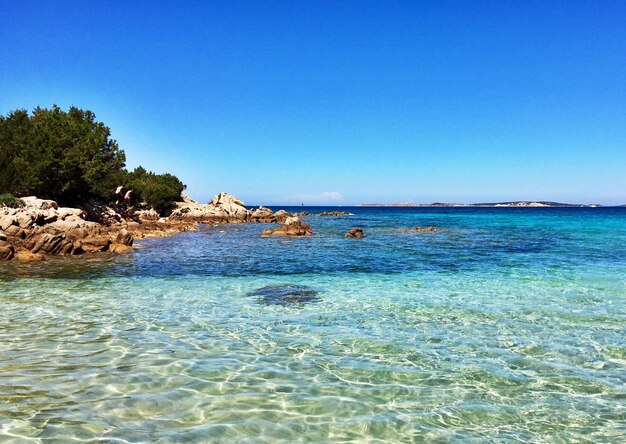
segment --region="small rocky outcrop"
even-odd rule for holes
[[[208,204],[215,208],[217,212],[221,212],[230,218],[244,218],[248,215],[248,211],[245,207],[245,203],[234,196],[227,194],[229,193],[221,192]]]
[[[244,202],[234,196],[222,192],[214,197],[212,201],[207,204],[201,204],[183,196],[183,202],[179,202],[176,209],[170,214],[169,219],[172,220],[193,221],[203,223],[241,223],[245,222],[268,223],[281,223],[292,214],[282,210],[275,212],[265,207],[261,206],[256,209],[247,209]]]
[[[249,210],[245,208],[244,203],[235,197],[223,192],[215,196],[213,200],[207,204],[200,204],[190,199],[178,203],[176,209],[168,216],[172,219],[183,220],[210,221],[232,222],[239,221],[244,221],[249,215]]]
[[[250,215],[250,219],[255,222],[264,223],[273,223],[277,220],[274,212],[266,207],[261,206],[255,210],[254,209]]]
[[[118,233],[115,240],[115,243],[120,244],[127,246],[132,247],[134,241],[134,237],[127,229],[123,229],[118,232]]]
[[[132,245],[134,241],[134,237],[127,229],[123,229],[119,231],[113,243],[109,247],[109,251],[113,253],[129,253],[133,251]]]
[[[352,214],[351,213],[340,211],[330,211],[326,212],[323,212],[318,215],[324,217],[329,217],[334,216],[332,217],[343,216],[349,216]]]
[[[290,216],[286,217],[283,223],[285,224],[283,225],[289,225],[301,223],[301,221],[298,217],[294,216]]]
[[[287,220],[286,219],[294,215],[282,209],[277,211],[274,214],[274,218],[273,223],[283,223]]]
[[[310,225],[302,223],[302,221],[296,217],[287,218],[284,224],[277,228],[264,230],[261,237],[286,236],[309,236],[313,233]]]
[[[363,238],[366,236],[361,228],[351,228],[345,235],[346,238]]]

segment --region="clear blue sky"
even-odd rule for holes
[[[126,152],[130,169],[140,164],[157,172],[174,172],[188,185],[188,193],[202,201],[221,191],[229,191],[251,204],[356,204],[365,202],[444,201],[468,202],[529,199],[577,202],[626,203],[626,1],[505,2],[283,1],[170,1],[33,2],[0,0],[0,115],[17,108],[75,105],[93,110]]]

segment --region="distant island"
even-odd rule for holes
[[[485,203],[462,204],[460,203],[443,203],[439,202],[422,204],[412,203],[380,204],[373,203],[363,204],[358,206],[365,207],[583,207],[587,208],[606,207],[608,206],[597,204],[574,204],[544,201],[513,201],[509,202]],[[626,205],[620,205],[619,207],[626,207]]]

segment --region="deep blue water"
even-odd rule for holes
[[[96,255],[89,259],[54,259],[41,264],[2,263],[0,331],[0,436],[67,441],[73,438],[123,442],[350,442],[442,442],[474,440],[492,442],[620,442],[626,434],[626,208],[342,208],[350,217],[304,217],[315,232],[310,238],[259,238],[265,224],[224,225],[162,239],[138,240],[143,247],[130,256]],[[355,225],[366,231],[365,239],[347,239],[342,236]],[[412,226],[435,226],[437,233],[404,232]],[[337,208],[285,208],[319,213]]]

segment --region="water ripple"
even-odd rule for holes
[[[342,237],[355,219],[309,218],[316,235],[306,239],[260,239],[260,225],[219,227],[229,233],[220,234],[212,229],[144,243],[145,248],[125,257],[102,256],[91,263],[61,259],[42,264],[4,264],[0,287],[0,440],[11,442],[73,441],[140,442],[618,442],[624,438],[626,418],[626,213],[590,213],[533,211],[373,211],[358,215],[368,237],[348,244]],[[433,235],[399,234],[398,229],[428,224],[444,228]]]

